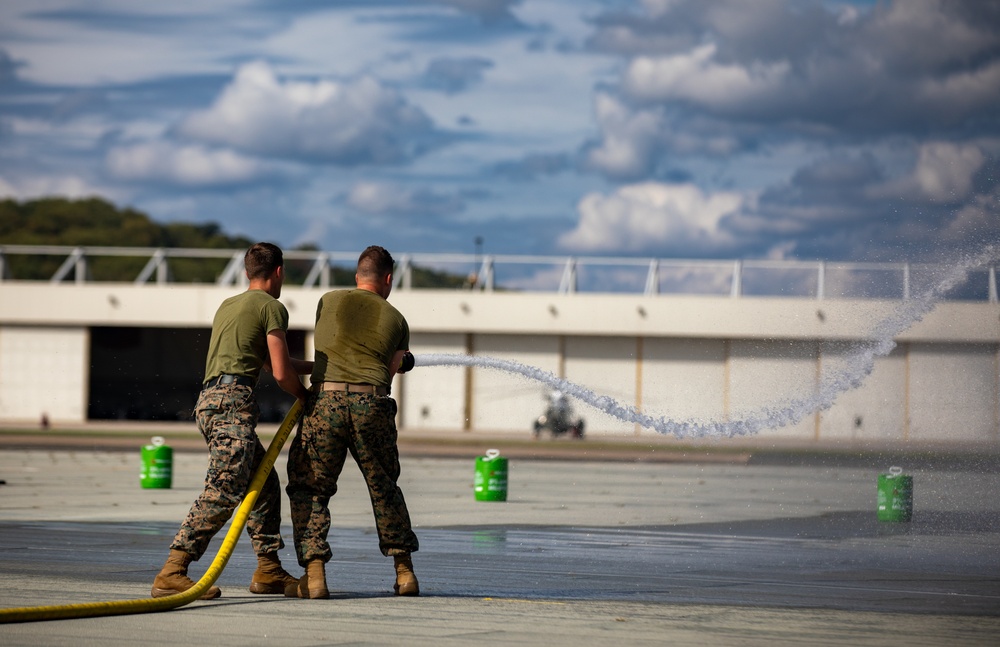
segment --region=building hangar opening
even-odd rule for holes
[[[87,419],[98,420],[188,421],[193,419],[193,410],[204,379],[205,361],[211,334],[211,328],[99,327],[91,327],[90,332],[89,351],[90,367],[88,384]],[[257,398],[261,411],[260,422],[281,422],[293,398],[282,391],[268,372],[263,371],[257,389]],[[304,331],[290,329],[286,336],[291,356],[303,359],[306,335]]]

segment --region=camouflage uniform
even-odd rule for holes
[[[292,521],[295,528],[295,547],[299,563],[304,566],[312,559],[329,561],[332,555],[327,538],[331,523],[329,500],[337,492],[337,481],[349,452],[357,463],[367,482],[375,518],[381,552],[386,556],[405,555],[418,550],[417,536],[413,533],[403,494],[397,483],[400,473],[395,422],[396,402],[390,397],[359,393],[327,391],[311,395],[306,404],[302,427],[290,446],[288,461],[288,483],[286,490],[290,499]]]
[[[195,502],[170,547],[188,553],[196,560],[203,555],[214,535],[226,524],[242,501],[249,485],[266,452],[255,431],[260,411],[251,387],[229,384],[215,386],[202,391],[195,408],[195,415],[199,428],[209,447],[210,455],[204,490]],[[280,532],[280,484],[276,474],[272,469],[248,518],[247,529],[255,553],[259,555],[276,551],[284,547]]]

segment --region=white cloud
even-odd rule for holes
[[[422,215],[447,215],[462,211],[465,207],[464,201],[457,196],[436,192],[426,189],[410,189],[389,183],[373,182],[360,182],[353,186],[347,197],[347,203],[360,211],[371,214]]]
[[[971,193],[973,176],[982,166],[986,159],[982,151],[976,145],[964,145],[947,142],[933,142],[922,146],[914,176],[923,192],[928,198],[936,202],[945,202],[966,199]]]
[[[647,11],[653,18],[667,13],[673,5],[677,5],[676,0],[640,0],[640,4],[645,7]]]
[[[558,242],[563,248],[583,252],[636,252],[668,249],[674,252],[696,253],[724,247],[732,243],[727,233],[719,225],[725,216],[736,213],[747,198],[736,192],[705,193],[695,185],[648,182],[621,187],[608,197],[595,192],[583,197],[578,206],[579,218],[576,228],[560,237]]]
[[[258,161],[228,150],[215,150],[196,145],[177,145],[160,141],[114,147],[106,155],[106,166],[111,175],[120,180],[163,182],[185,186],[202,186],[223,185],[247,182],[265,173],[265,165]]]
[[[548,266],[535,270],[524,276],[505,277],[503,281],[503,285],[512,289],[528,291],[554,291],[559,289],[564,272],[564,266]]]
[[[557,253],[568,247],[605,253],[880,258],[881,249],[901,257],[947,241],[980,240],[996,228],[996,177],[989,173],[1000,153],[984,142],[1000,128],[1000,19],[991,3],[978,0],[889,0],[877,3],[812,0],[634,0],[626,3],[595,0],[289,3],[177,2],[162,6],[118,0],[13,0],[0,4],[5,36],[0,52],[0,192],[21,196],[99,193],[150,211],[153,217],[217,219],[226,230],[269,232],[276,211],[303,224],[280,232],[339,249],[380,228],[389,248],[466,246],[485,233],[497,253]],[[294,190],[267,181],[276,173],[295,182]],[[731,216],[711,200],[733,195]],[[723,190],[761,196],[755,205]],[[268,60],[237,68],[233,62]]]
[[[769,63],[723,64],[716,61],[717,47],[713,42],[696,47],[687,53],[670,56],[639,56],[632,60],[623,78],[623,86],[630,96],[642,100],[671,100],[690,101],[717,108],[727,108],[770,97],[782,87],[792,67],[786,60]]]
[[[897,196],[913,201],[928,201],[939,204],[956,203],[969,199],[973,193],[973,177],[987,161],[987,156],[981,147],[974,143],[959,143],[942,141],[926,142],[920,146],[915,165],[911,173],[873,188],[868,192],[871,197],[880,198]]]
[[[407,203],[407,198],[401,195],[396,188],[383,183],[373,182],[361,182],[352,187],[347,198],[348,204],[366,213],[379,214],[386,213],[399,208]]]
[[[398,92],[369,77],[343,83],[326,80],[312,82],[279,80],[268,63],[256,62],[242,66],[211,108],[191,115],[180,126],[179,133],[194,140],[230,146],[243,151],[261,155],[345,164],[374,163],[379,164],[404,162],[418,155],[434,126],[420,109],[410,105]]]
[[[51,196],[60,196],[70,198],[81,198],[95,196],[100,196],[110,199],[114,199],[118,193],[107,188],[94,185],[79,176],[71,174],[69,175],[48,175],[13,178],[0,176],[0,197],[5,197],[22,200]]]
[[[662,128],[659,116],[651,111],[633,111],[623,103],[607,93],[599,93],[595,99],[595,111],[602,135],[601,143],[587,152],[586,162],[589,167],[594,168],[612,177],[634,177],[645,173],[649,166],[655,143]]]
[[[978,195],[956,211],[940,232],[943,239],[948,242],[967,245],[971,241],[996,241],[998,228],[1000,219],[997,214],[996,205],[1000,200],[1000,188],[994,188],[991,194]]]
[[[0,175],[0,197],[15,198],[20,197],[18,190],[14,185],[10,183]]]
[[[254,36],[260,32],[245,16],[246,0],[218,0],[211,2],[180,0],[168,3],[150,3],[116,0],[98,2],[71,0],[6,0],[0,4],[0,25],[4,25],[5,45],[15,58],[28,62],[17,71],[19,77],[32,82],[78,87],[132,82],[152,78],[163,78],[192,72],[217,73],[223,68],[225,57],[235,48],[255,46]]]
[[[10,134],[40,141],[46,140],[58,142],[59,146],[76,151],[91,151],[96,141],[105,136],[112,130],[113,125],[105,119],[93,117],[85,117],[62,121],[32,117],[0,117],[0,128],[7,130]]]
[[[600,92],[595,98],[595,112],[601,134],[600,141],[588,147],[585,153],[585,166],[615,179],[633,179],[649,175],[661,160],[672,155],[706,155],[711,157],[726,156],[741,148],[738,138],[718,128],[706,127],[696,119],[679,123],[667,118],[659,108],[634,108],[608,93]]]
[[[635,182],[647,178],[688,177],[700,187],[745,187],[760,199],[756,205],[747,200],[715,227],[680,223],[663,215],[663,210],[624,195],[590,196],[580,203],[580,222],[566,240],[584,248],[635,250],[643,234],[651,241],[669,240],[667,221],[675,224],[673,235],[689,244],[670,248],[689,253],[859,258],[923,253],[937,245],[996,238],[984,219],[985,196],[995,195],[996,179],[983,171],[996,163],[997,151],[985,142],[996,131],[1000,89],[1000,13],[974,0],[896,0],[866,7],[782,0],[748,3],[738,0],[644,0],[642,9],[612,8],[596,19],[591,47],[621,56],[625,64],[618,85],[596,110],[600,137],[586,151],[588,167],[610,178]],[[655,213],[662,222],[637,222],[642,212]],[[762,181],[756,169],[769,165],[773,168]],[[804,155],[782,156],[781,150],[810,151]]]
[[[468,12],[488,21],[500,20],[513,18],[510,12],[512,6],[518,4],[521,0],[436,0],[438,3],[452,7],[461,11]]]

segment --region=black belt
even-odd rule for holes
[[[228,375],[223,375],[210,379],[204,383],[203,389],[207,389],[219,385],[234,384],[242,386],[252,387],[255,385],[255,381],[251,377]]]

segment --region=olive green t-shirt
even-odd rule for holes
[[[210,344],[206,362],[205,381],[224,374],[250,377],[256,380],[268,355],[267,333],[276,330],[287,331],[289,315],[284,305],[267,293],[258,289],[252,289],[224,300],[218,309],[214,318]]]
[[[389,387],[392,379],[388,366],[395,352],[409,348],[409,330],[405,318],[380,295],[361,289],[331,291],[322,296],[318,305],[314,338],[315,356],[312,384],[324,381],[366,384]]]

